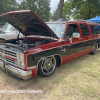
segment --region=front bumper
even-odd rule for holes
[[[1,67],[3,68],[1,69],[5,70],[6,73],[9,73],[14,75],[18,77],[19,78],[24,79],[22,80],[27,80],[31,78],[32,76],[32,70],[28,71],[23,71],[25,70],[20,69],[8,64],[4,64],[6,65]],[[1,64],[4,65],[3,62],[4,61],[0,61]],[[1,65],[0,64],[0,66],[1,66]]]

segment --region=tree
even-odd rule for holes
[[[61,18],[62,18],[62,12],[63,8],[64,0],[60,0],[59,5],[58,3],[57,14],[57,20]]]
[[[63,17],[61,18],[68,20],[69,20],[72,13],[71,11],[72,7],[72,4],[69,2],[65,2],[63,8],[62,15]]]
[[[22,0],[21,5],[20,3],[19,9],[28,10],[32,10],[40,17],[45,21],[49,21],[50,15],[50,0]]]
[[[51,14],[51,20],[56,21],[57,19],[57,9],[52,13]]]
[[[16,0],[0,0],[0,15],[7,12],[17,10],[18,8],[18,2],[17,4]],[[3,23],[5,22],[0,18],[0,22]]]
[[[100,15],[100,0],[69,0],[72,4],[73,8],[75,9],[73,15],[74,19],[84,19],[84,20],[92,18],[97,16]]]

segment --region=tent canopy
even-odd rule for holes
[[[97,17],[93,18],[92,18],[87,21],[90,21],[99,22],[100,24],[100,16]]]

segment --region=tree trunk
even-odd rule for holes
[[[61,18],[62,18],[62,12],[63,8],[64,0],[60,0],[59,5],[58,3],[57,14],[57,20]]]

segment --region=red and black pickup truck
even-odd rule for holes
[[[28,10],[23,10],[19,11],[14,11],[10,12],[0,15],[1,19],[2,18],[14,26],[15,28],[19,30],[19,34],[18,35],[15,39],[4,41],[0,44],[0,63],[4,66],[0,66],[2,70],[3,70],[8,74],[12,74],[16,76],[25,80],[29,79],[33,76],[40,75],[46,77],[46,76],[50,76],[55,70],[56,66],[59,66],[78,58],[85,55],[89,53],[96,54],[98,50],[100,41],[100,27],[97,23],[85,22],[74,21],[54,22],[48,22],[46,23],[33,12],[34,11]],[[21,33],[26,37],[22,38],[19,38],[19,37],[20,32]]]

